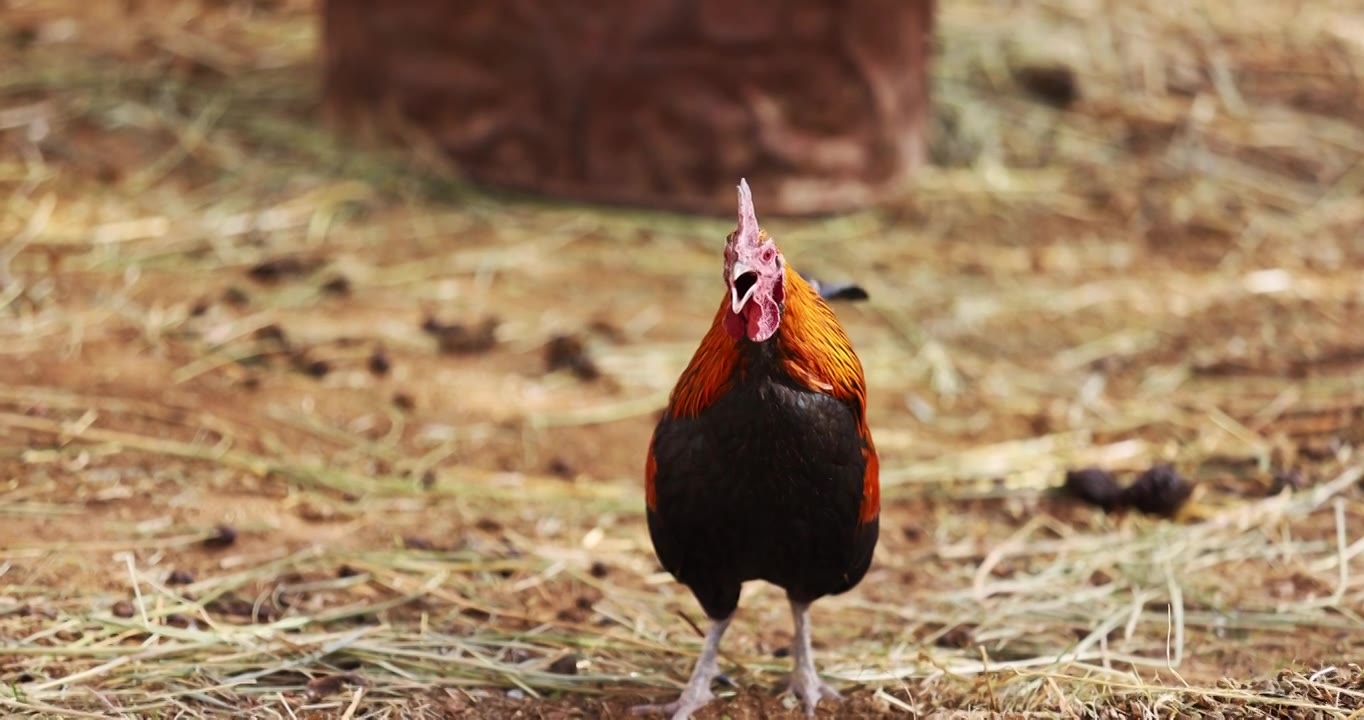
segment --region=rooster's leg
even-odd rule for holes
[[[807,716],[813,716],[820,699],[841,700],[841,695],[833,688],[819,679],[814,665],[809,618],[809,603],[790,602],[793,617],[794,633],[792,652],[793,662],[793,670],[790,680],[789,691],[802,699]]]
[[[669,714],[673,720],[687,720],[697,710],[712,700],[711,683],[718,674],[718,654],[721,640],[733,616],[713,621],[706,634],[702,651],[687,685],[679,699],[671,703],[655,705],[641,705],[631,708],[631,712],[636,715],[659,714]]]

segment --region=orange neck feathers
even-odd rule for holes
[[[787,265],[785,271],[786,298],[779,329],[771,341],[777,344],[779,363],[789,377],[809,390],[828,394],[855,405],[859,416],[864,416],[865,394],[863,370],[847,336],[830,307],[797,272]],[[727,295],[721,302],[712,324],[674,390],[670,405],[671,413],[677,417],[690,417],[698,414],[729,389],[742,363],[739,341],[733,340],[723,328],[722,322],[730,301]]]
[[[863,414],[865,402],[865,389],[863,369],[850,341],[831,308],[805,280],[788,265],[786,271],[787,299],[780,330],[777,336],[780,357],[785,370],[795,380],[810,390],[822,392],[856,405],[859,416]]]

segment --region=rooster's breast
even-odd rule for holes
[[[784,377],[767,375],[738,383],[695,417],[663,418],[655,434],[654,447],[656,504],[650,514],[651,531],[662,564],[685,584],[765,579],[788,589],[793,595],[814,597],[846,590],[861,579],[875,541],[875,528],[859,521],[866,461],[859,419],[852,406],[829,395],[804,389]]]

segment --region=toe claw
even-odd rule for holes
[[[670,716],[680,709],[681,701],[675,701],[670,703],[648,704],[643,704],[634,706],[629,709],[629,713],[634,716],[652,716],[659,715]]]
[[[820,700],[828,700],[835,703],[840,701],[844,698],[836,689],[813,676],[803,677],[798,676],[792,678],[787,692],[793,695],[801,701],[804,707],[807,717],[813,717]]]
[[[691,695],[685,694],[677,700],[669,703],[661,704],[644,704],[631,707],[628,712],[634,716],[661,715],[667,716],[672,720],[688,720],[693,713],[710,702],[715,697],[708,693]]]

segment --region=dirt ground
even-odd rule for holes
[[[642,456],[659,409],[718,303],[724,221],[571,206],[475,191],[425,157],[353,144],[319,129],[311,2],[7,2],[0,5],[0,552],[0,707],[21,714],[79,717],[621,717],[629,705],[675,694],[698,650],[696,604],[655,563],[642,515]],[[971,0],[943,6],[933,166],[896,203],[856,216],[766,223],[797,268],[823,279],[857,281],[872,299],[837,307],[866,367],[884,487],[881,543],[873,569],[857,590],[814,606],[817,657],[849,699],[820,716],[1343,717],[1364,707],[1364,538],[1363,443],[1364,171],[1364,12],[1348,2],[1240,10],[1233,3],[1103,5],[1069,0],[1014,7]],[[700,717],[799,717],[780,696],[791,625],[776,589],[748,587],[721,665],[735,686]],[[1174,517],[1102,510],[1058,491],[1068,469],[1102,466],[1126,481],[1163,462],[1194,484]]]

